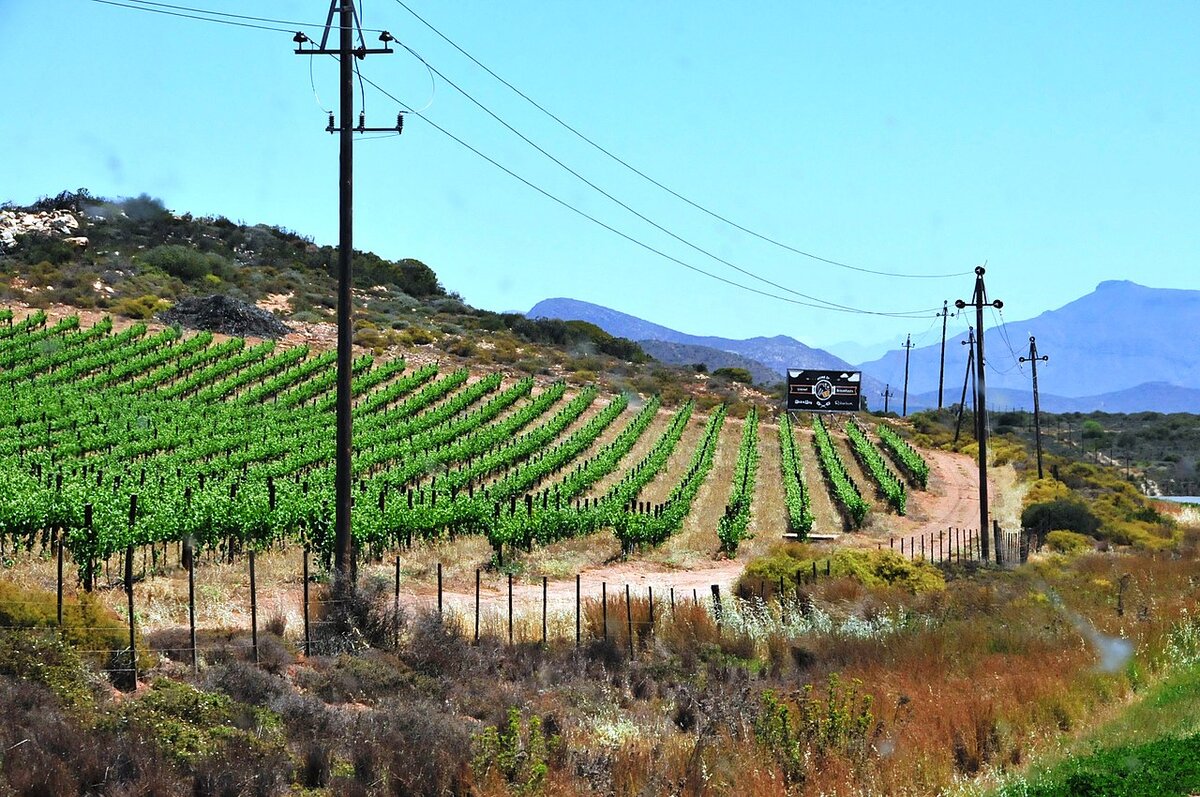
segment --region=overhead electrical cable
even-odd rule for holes
[[[448,130],[414,109],[374,81],[364,75],[363,80],[382,94],[463,147],[538,193],[574,213],[643,249],[692,271],[741,290],[796,305],[835,312],[888,317],[907,318],[922,317],[933,309],[899,313],[868,310],[864,309],[803,301],[761,290],[720,276],[673,256],[622,231],[576,207],[518,174]]]
[[[150,7],[143,9],[149,11],[159,8],[182,12],[190,12],[216,18],[225,18],[255,22],[293,26],[286,30],[271,28],[283,32],[294,32],[295,26],[314,28],[324,28],[326,23],[318,22],[305,22],[231,13],[196,7],[160,2],[153,0],[122,0],[125,4]],[[382,33],[384,29],[358,28],[364,32]],[[331,24],[330,30],[340,30],[340,24]],[[107,0],[93,0],[114,5],[121,5]],[[212,21],[221,21],[214,18]]]
[[[139,11],[226,25],[230,26],[273,31],[285,33],[294,33],[294,28],[285,28],[221,18],[186,13],[134,4],[130,2],[116,2],[116,0],[90,0],[96,3]],[[318,28],[322,26],[317,23],[304,23],[313,28]]]
[[[840,310],[852,310],[857,309],[799,291],[757,274],[681,236],[637,210],[570,166],[522,133],[431,64],[407,45],[398,44],[421,62],[437,76],[473,104],[535,150],[592,189],[635,216],[676,241],[713,260],[757,281],[796,296]]]
[[[922,274],[876,270],[853,265],[816,254],[799,248],[743,225],[692,200],[640,170],[589,137],[549,110],[481,62],[417,13],[402,0],[394,0],[405,10],[461,54],[545,115],[592,147],[633,173],[691,207],[746,234],[787,251],[830,265],[858,272],[880,276],[913,279],[938,279],[971,275],[971,271],[937,274]]]
[[[687,269],[741,290],[795,305],[836,312],[894,318],[919,318],[937,308],[894,312],[871,310],[830,302],[779,286],[783,290],[813,301],[804,301],[758,289],[715,274],[669,254],[622,231],[576,207],[518,174],[414,109],[377,83],[360,74],[360,79],[449,138],[510,176],[554,202],[635,245]],[[294,28],[274,27],[260,22],[323,27],[321,23],[300,23],[241,15],[236,15],[162,3],[152,3],[147,0],[129,0],[125,3],[114,0],[91,0],[97,3],[134,10],[232,26],[294,34]],[[660,227],[664,232],[705,254],[756,279],[775,285],[715,256]],[[417,52],[401,44],[432,72],[436,73],[484,110],[489,111],[434,69]],[[615,198],[609,197],[636,215],[641,216]],[[502,119],[495,119],[511,129]],[[592,184],[581,176],[575,175],[585,182]],[[659,227],[647,218],[648,223]],[[530,145],[540,150],[532,141]],[[592,187],[609,196],[597,187]],[[566,170],[574,172],[560,163]]]

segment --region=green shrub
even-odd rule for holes
[[[1085,535],[1066,530],[1053,530],[1046,535],[1045,544],[1054,552],[1069,554],[1089,550],[1093,547],[1091,539]]]
[[[1086,505],[1077,500],[1062,498],[1046,502],[1033,504],[1025,508],[1021,517],[1021,523],[1024,528],[1044,530],[1066,530],[1093,537],[1100,528],[1100,521]]]
[[[27,629],[0,629],[0,675],[9,676],[22,681],[38,683],[46,687],[66,706],[78,712],[89,712],[95,705],[95,697],[90,687],[84,664],[78,653],[53,629],[46,628],[41,632],[32,632]]]
[[[750,372],[746,369],[738,367],[723,367],[715,369],[712,373],[712,376],[727,379],[731,381],[747,384],[753,383],[753,378]]]
[[[123,298],[117,301],[112,305],[112,309],[115,314],[130,318],[145,320],[150,319],[158,312],[169,307],[169,303],[151,295],[144,295],[136,298],[130,297]]]
[[[90,593],[82,593],[75,597],[67,597],[64,601],[62,627],[57,629],[59,636],[68,644],[81,651],[87,651],[87,659],[100,666],[107,665],[111,654],[128,648],[128,626],[125,620],[109,610]],[[55,629],[57,625],[57,595],[52,592],[23,588],[9,582],[0,582],[0,625],[19,628]]]
[[[518,795],[535,795],[543,792],[549,768],[547,759],[550,748],[560,742],[557,737],[545,737],[540,717],[532,716],[526,723],[519,708],[509,708],[506,721],[499,727],[489,727],[474,738],[475,753],[471,768],[481,780],[496,779],[507,785],[511,793]]]
[[[209,275],[224,279],[230,278],[234,271],[230,262],[216,253],[203,253],[189,247],[180,245],[161,245],[146,251],[140,258],[143,262],[170,275],[186,281],[196,280]]]
[[[795,584],[803,577],[812,573],[814,562],[819,573],[824,573],[828,561],[830,576],[851,578],[868,587],[899,586],[915,594],[944,590],[945,578],[936,566],[925,560],[910,560],[891,550],[877,550],[839,549],[826,558],[814,556],[808,546],[793,543],[777,547],[768,555],[748,563],[739,584],[739,591],[742,584],[777,584],[781,577],[787,584]]]

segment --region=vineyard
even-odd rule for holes
[[[53,322],[40,310],[17,320],[10,312],[0,318],[0,430],[0,534],[19,547],[50,546],[60,535],[86,588],[94,584],[98,563],[131,547],[183,542],[189,551],[229,557],[284,541],[300,543],[327,563],[332,555],[334,358],[332,353],[197,333],[135,325],[117,332],[108,318],[84,329],[76,316]],[[760,419],[754,410],[742,423],[739,443],[721,437],[727,414],[722,404],[702,419],[691,401],[666,411],[657,398],[602,397],[594,387],[569,392],[565,385],[421,365],[363,356],[354,361],[354,503],[352,523],[357,549],[370,557],[430,540],[476,535],[488,540],[498,564],[538,545],[605,532],[613,534],[626,555],[662,543],[683,528],[724,444],[736,458],[730,480],[712,488],[727,497],[724,514],[710,525],[714,546],[732,556],[754,527],[807,535],[814,523],[800,435],[787,416],[779,424],[780,467],[760,474],[761,442]],[[910,478],[921,472],[922,458],[885,425],[879,428],[880,447],[852,420],[844,428],[853,450],[894,512],[904,513],[906,487],[883,460],[886,449]],[[814,416],[813,453],[848,526],[861,526],[871,508],[843,466],[825,424]],[[756,488],[763,479],[781,480],[784,506],[755,507]],[[701,430],[695,444],[679,448],[690,423]],[[660,486],[658,502],[645,497],[651,481]]]

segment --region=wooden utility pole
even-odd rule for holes
[[[889,398],[895,395],[890,390],[890,384],[885,384],[885,391],[881,395],[885,398],[884,414],[887,415],[889,408]]]
[[[1040,412],[1037,367],[1038,361],[1048,361],[1048,355],[1038,356],[1035,337],[1031,335],[1029,339],[1030,344],[1029,357],[1019,357],[1019,362],[1030,362],[1032,366],[1032,378],[1035,436],[1036,454],[1039,480],[1044,478],[1043,467],[1043,453],[1041,439]]]
[[[965,410],[965,403],[968,383],[973,385],[974,369],[974,327],[969,327],[968,339],[961,344],[968,347],[968,353],[966,369],[964,375],[963,387],[958,409],[954,441],[956,445],[960,437],[962,422]]]
[[[949,315],[948,308],[948,301],[944,300],[944,304],[942,312],[938,314],[942,319],[941,354],[939,372],[938,407],[939,410],[943,408],[944,376],[947,319]]]
[[[353,583],[354,573],[353,537],[351,532],[352,484],[352,338],[353,182],[353,134],[367,132],[402,132],[402,117],[398,117],[396,126],[388,128],[366,128],[364,114],[360,113],[358,126],[353,125],[355,60],[374,54],[389,54],[393,52],[387,45],[394,38],[385,31],[379,36],[384,48],[367,48],[354,0],[331,0],[322,39],[318,47],[304,47],[310,40],[303,32],[297,32],[293,39],[297,44],[296,55],[333,55],[339,60],[340,116],[336,124],[332,112],[326,131],[339,134],[339,241],[337,323],[338,332],[336,398],[335,521],[334,565],[336,581],[348,584]],[[338,47],[328,48],[330,34],[337,15]],[[356,33],[360,46],[353,46]]]
[[[984,339],[983,316],[984,308],[990,306],[999,309],[1003,307],[1003,302],[999,300],[988,302],[984,280],[985,269],[981,266],[975,268],[976,280],[972,301],[956,300],[956,307],[961,310],[968,306],[976,308],[976,397],[975,410],[978,450],[981,556],[985,561],[989,559],[988,530],[989,526],[987,471],[987,440],[988,434],[986,400],[986,361],[984,355]]]
[[[902,410],[902,417],[907,417],[907,397],[909,374],[910,354],[913,347],[911,340],[911,334],[906,336],[906,341],[903,345],[906,351],[905,358],[904,385],[903,389]]]

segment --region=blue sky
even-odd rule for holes
[[[1196,288],[1200,186],[1200,5],[1193,3],[976,3],[459,2],[404,1],[482,63],[603,146],[700,205],[797,248],[866,269],[920,274],[963,273],[986,260],[990,295],[1005,301],[1004,321],[1028,318],[1084,295],[1105,279],[1127,279],[1157,287]],[[325,243],[337,242],[337,140],[322,129],[336,100],[336,62],[326,58],[311,62],[293,54],[290,34],[204,23],[80,0],[0,0],[0,73],[6,76],[0,139],[0,198],[21,203],[81,185],[103,196],[155,195],[174,210],[282,225]],[[789,334],[813,345],[937,339],[937,322],[817,310],[738,290],[668,261],[587,221],[519,182],[414,116],[401,137],[360,141],[356,148],[356,245],[392,258],[419,257],[470,303],[497,310],[526,310],[541,298],[565,296],[596,302],[689,332],[734,337]],[[939,309],[943,299],[970,298],[973,278],[903,279],[854,272],[783,251],[696,211],[635,176],[548,119],[457,52],[393,0],[364,0],[365,27],[385,28],[504,120],[596,184],[687,242],[788,289],[856,308],[889,311]],[[629,214],[527,145],[406,53],[362,61],[363,74],[415,108],[432,121],[560,199],[679,260],[734,281],[795,298],[731,269]],[[311,23],[324,21],[326,0],[176,0],[179,5]],[[367,86],[367,124],[390,124],[398,106]]]

